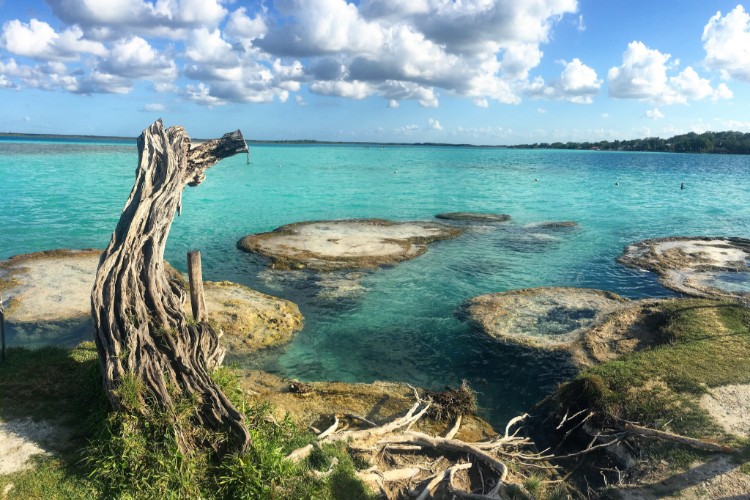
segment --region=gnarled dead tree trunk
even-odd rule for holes
[[[138,140],[139,161],[134,185],[109,244],[101,257],[91,298],[95,335],[106,392],[114,408],[139,413],[146,417],[155,411],[171,413],[180,401],[190,397],[198,401],[198,409],[190,424],[228,436],[227,449],[243,449],[251,440],[242,416],[211,379],[209,372],[220,365],[225,352],[218,342],[218,334],[208,323],[188,321],[183,311],[186,292],[175,278],[167,275],[163,258],[166,241],[175,213],[180,211],[184,185],[197,186],[204,178],[204,171],[220,160],[248,150],[240,130],[225,135],[220,139],[193,145],[182,127],[176,126],[165,130],[160,119],[142,133]],[[179,445],[185,452],[197,446],[194,432],[176,428]],[[122,383],[131,384],[129,399],[125,400]],[[133,392],[137,400],[133,405]]]

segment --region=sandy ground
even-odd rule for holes
[[[59,425],[48,421],[36,422],[29,418],[6,421],[0,421],[0,474],[9,474],[27,469],[32,466],[30,458],[36,455],[48,453],[63,446],[69,437],[65,429]]]
[[[750,475],[741,471],[731,457],[726,455],[720,455],[704,463],[696,463],[684,472],[667,476],[661,471],[655,471],[647,477],[643,478],[640,484],[617,490],[619,497],[623,500],[653,500],[667,498],[685,500],[711,500],[718,499],[733,500],[750,499]]]
[[[487,335],[499,339],[518,343],[533,347],[547,349],[565,349],[578,339],[582,333],[602,321],[606,315],[626,306],[630,302],[614,294],[598,290],[558,287],[543,287],[482,295],[466,301],[461,308],[461,315]]]
[[[712,389],[700,399],[700,404],[726,431],[739,437],[750,438],[750,384],[739,384],[717,387]]]
[[[309,268],[324,271],[339,269],[371,268],[395,263],[416,257],[427,251],[427,243],[438,240],[453,238],[461,234],[462,230],[435,223],[421,222],[398,223],[377,219],[304,222],[283,226],[271,232],[245,236],[238,243],[238,247],[246,251],[258,253],[271,258],[276,269]]]

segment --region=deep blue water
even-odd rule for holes
[[[341,380],[346,381],[401,380],[438,390],[466,379],[480,392],[480,405],[498,423],[537,402],[568,372],[553,356],[502,345],[479,337],[454,316],[455,308],[466,299],[479,294],[535,286],[569,286],[602,288],[633,298],[671,295],[650,274],[622,267],[614,261],[626,244],[643,239],[675,235],[712,235],[750,237],[750,156],[735,156],[419,147],[253,145],[250,166],[243,155],[223,161],[208,171],[206,182],[185,192],[182,216],[174,222],[165,258],[183,271],[186,250],[201,248],[205,280],[228,279],[299,303],[306,325],[290,345],[235,362],[306,380]],[[137,161],[136,145],[116,143],[1,140],[0,145],[0,257],[55,248],[105,247],[130,190]],[[458,239],[432,244],[427,254],[397,266],[363,274],[357,282],[363,287],[358,294],[335,298],[322,294],[319,275],[268,271],[263,260],[235,249],[236,240],[245,235],[304,220],[375,217],[397,220],[431,220],[439,211],[479,211],[510,214],[513,218],[509,224],[476,225]],[[573,229],[546,229],[532,226],[538,221],[575,220],[580,226]]]

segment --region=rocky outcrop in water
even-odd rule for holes
[[[442,213],[435,215],[436,218],[444,220],[474,222],[505,222],[510,220],[512,216],[505,214],[499,214],[476,212],[449,212],[447,213]]]
[[[551,229],[572,228],[577,227],[578,223],[574,221],[544,221],[529,224],[525,227],[531,228],[540,229]]]
[[[236,244],[240,249],[269,257],[273,268],[285,270],[306,268],[321,271],[372,268],[393,264],[414,258],[426,252],[428,244],[435,241],[454,238],[463,233],[460,229],[430,222],[394,222],[381,219],[341,220],[303,222],[282,226],[271,232],[247,235]]]
[[[626,266],[657,272],[664,287],[693,296],[712,298],[731,297],[745,299],[750,297],[750,240],[736,237],[671,237],[645,240],[627,246],[617,261]]]
[[[530,347],[550,350],[570,348],[580,337],[582,333],[602,321],[609,314],[626,306],[630,301],[613,293],[599,290],[561,287],[542,287],[481,295],[468,300],[460,307],[458,314],[485,335],[499,340],[516,343]]]
[[[290,301],[274,297],[251,289],[242,285],[226,281],[220,282],[204,282],[205,297],[209,320],[215,322],[226,334],[222,339],[232,353],[244,353],[287,343],[291,340],[293,334],[303,327],[303,318],[296,304]],[[190,308],[190,304],[186,303],[186,313]]]
[[[68,250],[62,249],[22,255],[0,262],[0,292],[4,300],[6,324],[10,344],[31,346],[56,345],[72,346],[91,338],[92,329],[90,296],[101,250]],[[225,334],[222,340],[234,353],[247,352],[288,342],[294,333],[302,328],[302,316],[294,303],[258,292],[238,284],[227,282],[204,282],[208,319],[222,328]],[[185,305],[188,312],[191,306],[188,300]],[[172,273],[178,272],[168,266]]]

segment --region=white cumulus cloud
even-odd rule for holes
[[[0,47],[14,54],[44,60],[77,60],[82,53],[89,54],[102,55],[106,53],[104,45],[98,42],[85,39],[80,28],[75,26],[58,34],[48,23],[32,18],[28,24],[22,22],[18,20],[11,20],[4,23],[0,37]]]
[[[440,123],[437,119],[430,118],[429,120],[428,118],[428,124],[429,128],[433,130],[441,131],[444,129],[443,128]]]
[[[657,108],[653,108],[646,111],[645,114],[646,117],[653,120],[657,120],[663,118],[664,118],[665,115]]]
[[[157,0],[153,2],[145,0],[47,0],[55,15],[63,21],[71,25],[77,25],[103,39],[114,39],[128,34],[153,35],[176,39],[185,37],[188,29],[202,27],[215,27],[225,18],[228,12],[219,0]]]
[[[577,57],[570,62],[562,61],[564,68],[559,78],[551,81],[549,85],[545,85],[544,80],[540,77],[535,78],[528,86],[526,90],[526,94],[536,97],[543,97],[553,99],[560,99],[579,104],[589,104],[593,102],[593,96],[597,94],[602,84],[594,69],[584,64]]]
[[[609,94],[613,97],[624,99],[638,99],[663,104],[686,103],[690,100],[701,100],[707,97],[726,98],[731,95],[727,88],[714,89],[708,80],[699,76],[695,70],[689,66],[674,76],[668,76],[668,72],[676,70],[678,62],[669,65],[671,54],[664,54],[655,49],[651,49],[638,40],[629,44],[623,55],[622,65],[610,69],[608,73]]]
[[[721,72],[724,78],[730,78],[750,82],[750,17],[741,4],[737,6],[723,17],[719,11],[710,19],[704,28],[702,39],[705,52],[705,63],[708,67]]]

